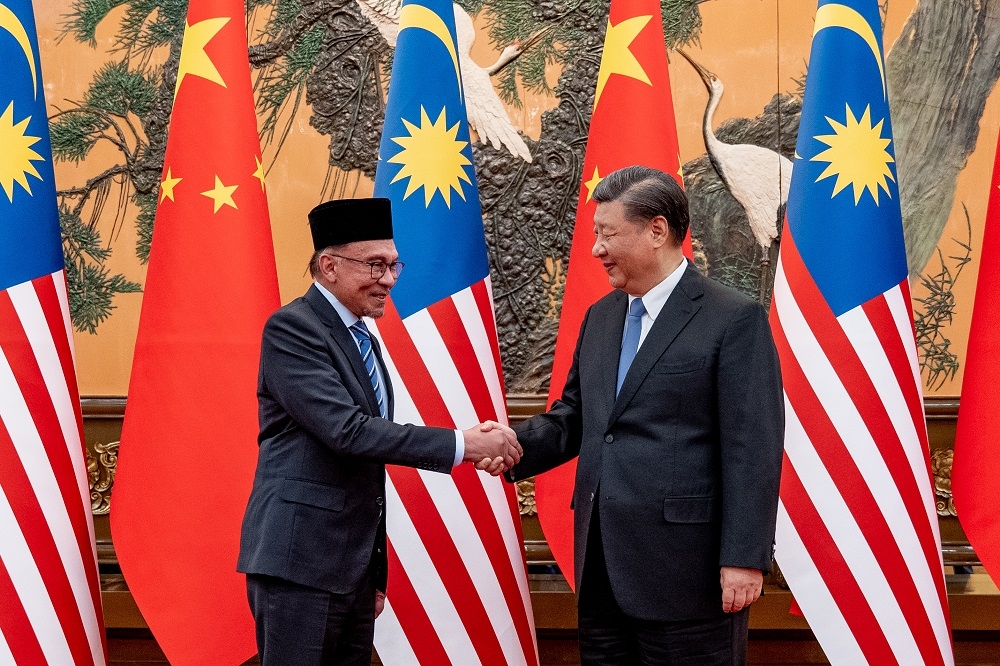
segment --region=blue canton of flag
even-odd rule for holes
[[[877,4],[869,0],[819,1],[809,66],[809,84],[804,95],[793,175],[788,200],[788,224],[802,258],[835,315],[842,314],[899,284],[907,276],[907,269],[882,50],[881,21]]]
[[[453,8],[451,0],[423,0],[403,3],[375,182],[375,196],[391,198],[396,246],[406,264],[406,277],[393,288],[392,297],[402,319],[486,278],[489,271],[481,211],[474,169],[456,42]]]
[[[41,76],[40,62],[32,8],[29,0],[0,0],[0,62],[4,63],[4,73],[0,88],[0,290],[63,269],[63,264],[48,125]]]

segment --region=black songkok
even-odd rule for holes
[[[341,245],[354,242],[372,240],[391,240],[393,236],[390,199],[385,198],[363,198],[334,200],[323,203],[313,208],[308,215],[314,249],[318,251],[330,246]]]

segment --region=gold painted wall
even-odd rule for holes
[[[793,92],[805,70],[816,4],[808,0],[710,0],[699,5],[703,23],[699,43],[687,46],[688,53],[724,81],[726,93],[715,116],[716,127],[728,118],[757,116],[776,92]],[[328,139],[309,125],[310,108],[303,102],[277,159],[274,145],[264,146],[270,209],[282,303],[302,293],[309,284],[304,268],[311,249],[306,221],[307,210],[325,198],[322,191],[329,157]],[[965,204],[971,224],[972,258],[954,287],[956,305],[953,323],[946,330],[952,349],[963,361],[971,313],[992,163],[1000,124],[1000,93],[993,89],[981,121],[977,147],[959,176],[953,208],[939,246],[946,257],[958,250],[952,239],[966,239]],[[106,62],[122,12],[116,9],[98,28],[95,47],[63,36],[65,4],[43,1],[35,3],[45,87],[51,115],[68,104],[65,100],[80,100],[95,70]],[[142,294],[118,294],[112,316],[100,325],[97,334],[77,333],[75,339],[80,388],[83,395],[126,395]],[[700,126],[708,94],[696,73],[682,58],[672,57],[671,74],[682,164],[705,153]],[[102,235],[114,251],[107,268],[141,284],[146,272],[135,256],[134,205],[118,229],[109,218],[100,221]],[[79,165],[59,161],[56,166],[57,188],[79,185],[111,164],[116,157],[113,148],[99,146]],[[543,112],[559,103],[555,96],[525,94],[522,88],[522,107],[507,106],[511,121],[529,137],[538,138]],[[886,17],[885,42],[887,50],[898,38],[917,0],[890,0]],[[482,65],[493,61],[500,49],[486,38],[489,2],[477,19],[478,36],[471,55]],[[347,178],[345,196],[370,196],[373,184],[365,178],[352,175]],[[928,391],[929,395],[947,396],[960,394],[961,369],[954,378]],[[559,73],[553,67],[548,80],[553,86]],[[914,296],[920,298],[926,292],[914,285]],[[933,269],[937,259],[932,259],[927,270]]]

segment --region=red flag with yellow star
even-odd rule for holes
[[[590,194],[604,176],[618,169],[637,164],[659,169],[673,175],[683,185],[659,0],[612,0],[591,119],[575,228],[572,242],[549,394],[549,404],[561,396],[585,312],[592,304],[612,290],[602,264],[590,254],[594,243],[593,220],[596,205]],[[536,477],[536,504],[542,529],[553,554],[569,583],[573,586],[573,515],[570,509],[576,466],[576,460]],[[689,237],[684,240],[685,254],[691,256],[691,242]]]
[[[111,525],[117,556],[133,597],[164,653],[172,664],[239,664],[255,654],[254,626],[246,598],[245,578],[236,571],[241,521],[250,492],[257,456],[257,415],[256,388],[261,334],[266,319],[280,304],[250,74],[243,0],[192,0],[189,5],[124,423],[112,502]]]

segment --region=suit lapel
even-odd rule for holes
[[[340,316],[323,294],[313,285],[305,294],[305,298],[319,318],[330,330],[331,336],[350,362],[356,380],[364,392],[368,401],[371,415],[380,415],[378,404],[370,378],[353,335],[344,323]]]
[[[647,375],[666,350],[701,307],[697,301],[704,292],[699,282],[702,277],[689,262],[684,275],[667,300],[648,334],[642,343],[630,367],[609,418],[609,425],[619,417],[638,390]],[[610,383],[613,391],[617,378],[617,364]],[[619,331],[618,336],[620,350],[622,333]],[[621,328],[624,328],[624,314],[621,320]],[[617,362],[620,355],[613,355]]]
[[[617,376],[623,339],[625,320],[628,307],[628,295],[621,291],[616,291],[614,299],[610,305],[607,316],[603,317],[603,329],[600,339],[604,340],[607,350],[617,350],[618,353],[606,353],[601,355],[601,375],[603,390],[603,397],[606,404],[606,413],[610,413],[615,403],[615,388],[617,384]]]

